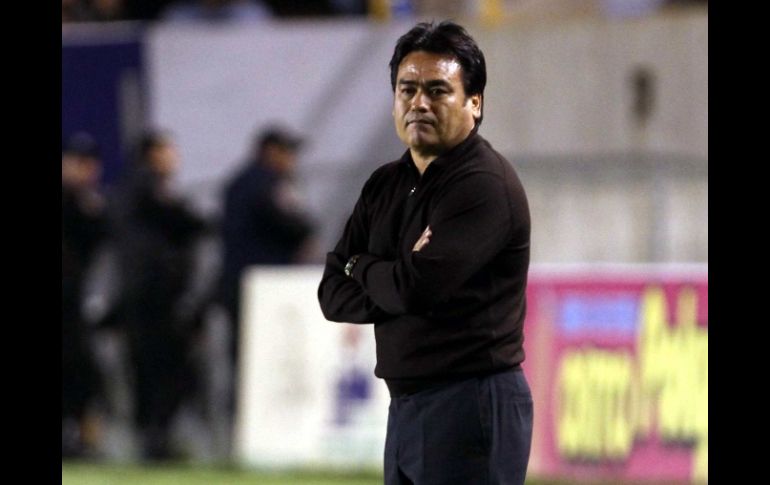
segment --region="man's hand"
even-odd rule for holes
[[[432,233],[428,225],[415,244],[413,248],[413,252],[418,252],[425,246],[430,242],[430,238]]]

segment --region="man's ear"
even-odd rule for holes
[[[483,100],[481,94],[476,94],[469,96],[468,100],[470,104],[470,106],[474,119],[479,120],[477,119],[481,118],[482,112]]]

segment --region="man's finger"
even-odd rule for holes
[[[430,242],[430,237],[432,233],[429,226],[427,226],[413,247],[413,251],[416,252],[420,251],[422,248]]]

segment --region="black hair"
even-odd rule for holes
[[[395,93],[398,69],[401,62],[410,52],[419,51],[450,55],[457,59],[462,68],[462,77],[464,90],[466,96],[478,94],[482,96],[482,100],[487,79],[485,57],[475,41],[463,27],[451,21],[443,21],[438,24],[434,22],[420,22],[398,39],[390,63],[391,85]],[[480,117],[475,124],[480,125]]]
[[[297,150],[302,145],[303,141],[300,136],[295,134],[287,128],[280,125],[271,125],[259,132],[255,139],[255,146],[259,152],[263,151],[267,145],[273,144],[293,150]]]
[[[90,133],[83,131],[79,131],[69,137],[63,147],[62,152],[65,154],[89,158],[100,158],[101,154],[101,149],[99,144],[96,140]]]

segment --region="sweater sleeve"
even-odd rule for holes
[[[478,173],[467,177],[453,185],[441,198],[427,220],[432,232],[431,240],[420,252],[411,252],[408,256],[392,261],[384,260],[373,254],[362,254],[353,270],[353,277],[378,307],[392,314],[428,312],[436,305],[448,300],[461,285],[488,263],[509,243],[515,223],[512,219],[509,194],[503,179],[491,173]]]
[[[368,249],[368,226],[366,222],[366,209],[364,197],[362,193],[345,227],[342,237],[333,251],[327,254],[325,268],[318,291],[318,296],[321,309],[326,319],[332,321],[352,323],[373,323],[391,317],[388,313],[382,310],[364,291],[360,283],[344,274],[344,267],[351,256],[362,253]]]

